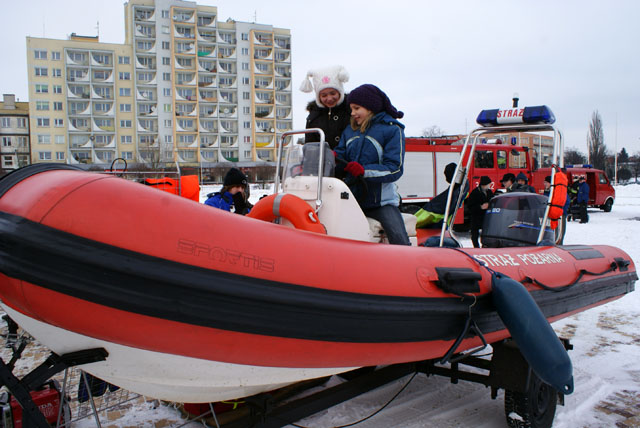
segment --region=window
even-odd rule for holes
[[[118,59],[119,64],[130,64],[130,57],[128,56],[119,56]]]
[[[251,113],[251,111],[250,107],[243,107],[243,114],[248,115],[252,114]]]
[[[48,76],[48,68],[46,67],[35,67],[35,76]]]
[[[119,91],[119,95],[122,96],[131,96],[131,88],[120,88]]]
[[[244,157],[247,158],[251,158],[251,152],[250,150],[246,150],[245,152],[244,150]],[[249,142],[250,141],[246,141],[247,139],[248,138],[250,139],[250,137],[246,137],[245,138],[245,142]]]
[[[250,98],[250,93],[248,92],[243,92],[243,99],[245,100],[249,100]]]
[[[108,112],[111,108],[111,103],[104,103],[96,102],[93,107],[95,112],[99,112],[104,113]]]
[[[171,143],[173,142],[172,137],[172,135],[165,135],[164,139],[166,143]]]
[[[62,94],[62,86],[60,85],[53,85],[52,87],[54,95],[55,94]]]
[[[36,118],[36,123],[38,127],[49,127],[50,125],[50,119],[48,118],[38,117],[40,118]]]
[[[17,127],[20,128],[26,128],[27,126],[27,122],[26,118],[17,118]]]
[[[56,152],[56,160],[65,160],[65,153],[63,152]]]
[[[125,151],[121,152],[121,157],[126,160],[132,160],[133,158],[133,152],[129,151]]]
[[[152,42],[148,41],[138,41],[136,47],[137,45],[137,49],[140,50],[146,51],[150,50],[153,46]]]
[[[47,58],[47,51],[45,50],[34,50],[34,58],[37,59],[46,60]]]
[[[52,71],[52,76],[55,77],[61,77],[62,73],[61,74],[61,69],[57,68],[53,68]]]
[[[169,27],[165,25],[164,24],[161,28],[161,32],[164,34],[168,34],[170,33],[169,31]]]
[[[2,125],[2,128],[7,128],[11,127],[10,118],[6,117],[3,117],[1,121]]]
[[[51,59],[54,60],[60,60],[61,58],[61,53],[58,51],[52,51],[51,55]]]
[[[36,84],[35,87],[35,92],[38,93],[48,93],[48,85],[44,84]]]
[[[243,62],[242,65],[242,70],[249,70],[249,63],[247,63]]]
[[[162,18],[168,18],[169,16],[169,10],[162,10],[161,13]]]
[[[166,81],[171,81],[171,73],[166,72],[164,73],[163,74],[163,80]]]
[[[122,144],[131,144],[132,142],[132,136],[130,135],[122,135],[120,139]]]
[[[40,152],[38,153],[39,157],[39,160],[43,161],[46,160],[50,160],[52,159],[50,150],[45,152]]]
[[[120,112],[131,112],[131,104],[120,104]]]
[[[242,83],[248,85],[250,83],[250,79],[247,77],[243,77],[242,79]]]
[[[163,109],[164,107],[164,112],[171,112],[172,110],[172,104],[164,104]]]
[[[170,48],[170,42],[167,41],[163,41],[162,44],[162,49],[169,50]]]
[[[171,96],[171,88],[164,88],[163,91],[164,96]]]
[[[241,51],[242,55],[249,55],[249,49],[247,48],[242,48]]]
[[[130,80],[131,78],[130,72],[120,72],[119,75],[119,80]]]
[[[248,33],[241,33],[241,40],[246,40],[250,39],[248,37]]]
[[[170,119],[165,119],[164,122],[164,127],[171,128],[172,126],[172,120]]]
[[[163,65],[169,65],[171,64],[170,59],[169,57],[162,57],[162,61]]]
[[[65,144],[65,136],[63,135],[56,135],[54,138],[55,145],[56,144]]]
[[[64,125],[64,119],[54,119],[54,126],[57,127],[63,127]]]
[[[37,137],[38,144],[50,144],[51,142],[51,140],[50,135],[46,134],[38,134]]]
[[[120,123],[120,127],[123,128],[131,128],[132,124],[131,120],[121,120]]]
[[[251,127],[251,122],[247,121],[243,122],[243,128],[248,129],[252,128]]]
[[[36,110],[41,111],[48,111],[49,109],[49,102],[47,101],[36,101]]]
[[[53,107],[54,111],[62,111],[63,109],[63,103],[61,102],[53,102]]]
[[[3,136],[5,137],[2,137],[2,146],[5,147],[11,147],[11,137],[7,136]]]

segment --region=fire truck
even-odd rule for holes
[[[407,212],[414,212],[433,197],[446,190],[449,185],[444,178],[444,169],[449,162],[459,162],[464,140],[454,137],[407,137],[406,141],[404,173],[397,183],[402,200],[402,211]],[[481,138],[476,146],[468,174],[470,190],[477,186],[482,176],[488,176],[492,181],[491,187],[493,191],[503,189],[500,181],[505,173],[523,174],[527,177],[528,183],[541,195],[544,191],[544,179],[552,173],[551,165],[539,165],[532,152],[528,147],[489,138]],[[520,129],[530,132],[535,132],[541,123],[554,123],[555,117],[547,106],[483,110],[476,120],[481,127],[469,135],[476,138],[482,134],[482,127],[493,127],[508,124],[521,124]],[[593,168],[577,168],[567,167],[567,173],[571,182],[573,176],[584,175],[590,187],[590,206],[610,211],[615,198],[615,192],[604,172]],[[464,210],[458,210],[454,224],[459,225],[465,223]],[[463,160],[463,164],[467,165],[468,155]],[[560,134],[553,138],[561,138]]]

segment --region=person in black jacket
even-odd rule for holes
[[[478,239],[479,237],[479,232],[482,227],[486,211],[489,205],[489,202],[493,196],[493,192],[490,188],[491,180],[488,176],[482,176],[478,185],[470,194],[466,201],[466,205],[470,211],[471,227],[471,238],[474,248],[478,248],[480,247]]]
[[[333,150],[338,145],[342,132],[350,123],[351,110],[346,100],[343,83],[348,81],[350,75],[341,65],[309,71],[300,88],[304,92],[310,92],[315,91],[316,98],[307,105],[308,114],[306,122],[306,128],[321,128],[325,134],[325,140]],[[320,141],[319,134],[315,133],[305,134],[305,143]]]

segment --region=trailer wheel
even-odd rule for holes
[[[551,428],[555,414],[557,402],[557,393],[553,387],[541,381],[535,373],[531,372],[532,377],[529,388],[525,393],[521,393],[508,390],[505,391],[505,411],[507,423],[510,428]]]
[[[605,212],[610,212],[612,208],[613,202],[613,200],[611,199],[607,199],[607,201],[601,207],[601,209]]]

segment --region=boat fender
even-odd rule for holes
[[[572,364],[566,350],[527,289],[520,283],[503,274],[492,273],[492,300],[500,317],[518,346],[522,354],[539,378],[565,395],[573,392]]]
[[[279,193],[270,195],[259,200],[246,217],[254,218],[265,221],[272,222],[278,217],[283,217],[293,224],[295,228],[308,231],[322,234],[326,234],[326,228],[320,221],[317,215],[308,203],[295,195],[283,193]]]
[[[558,224],[558,220],[564,214],[564,206],[566,201],[568,180],[566,175],[563,172],[559,171],[554,174],[554,189],[551,202],[550,200],[549,218],[551,219],[550,225],[551,229],[555,230]]]

